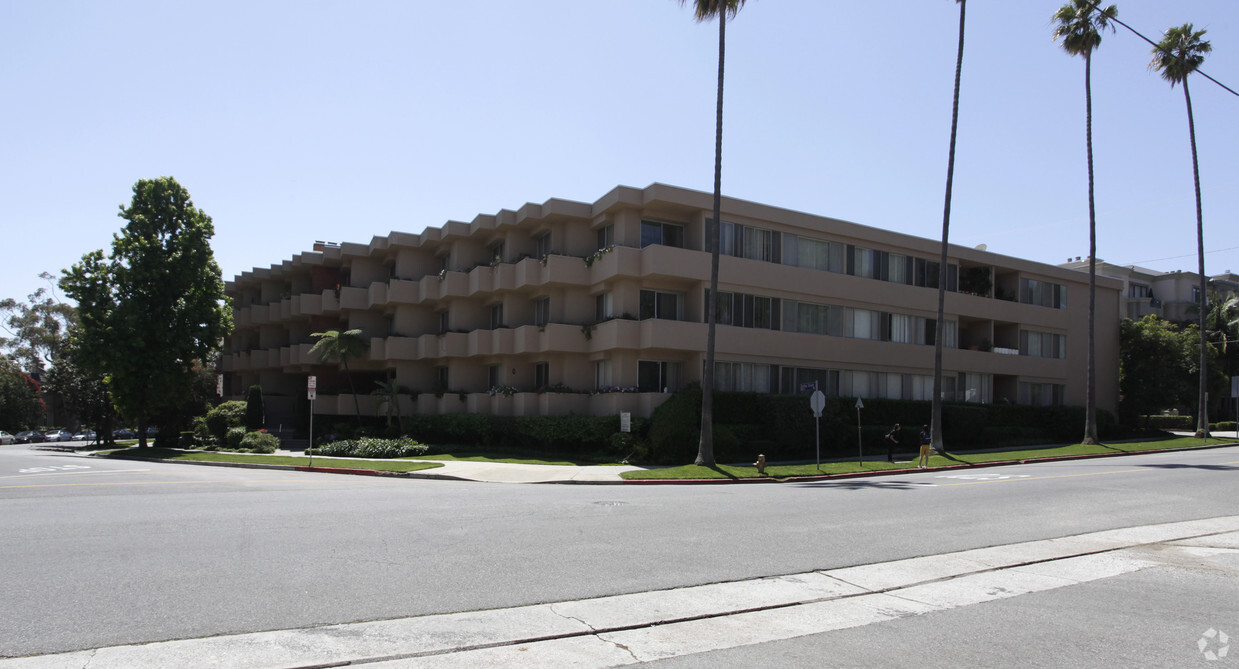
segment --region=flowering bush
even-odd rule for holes
[[[624,387],[616,386],[606,386],[598,388],[594,392],[594,394],[615,393],[635,393],[640,392],[639,388],[635,386]]]
[[[519,392],[515,387],[506,385],[499,385],[493,387],[488,390],[489,396],[501,395],[505,397],[510,397]]]

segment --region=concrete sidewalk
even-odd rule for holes
[[[408,473],[409,477],[500,483],[559,483],[620,484],[625,483],[620,475],[624,472],[645,469],[637,466],[617,465],[548,465],[492,462],[421,460],[427,462],[440,463],[444,466]],[[338,459],[331,456],[314,456],[315,467],[331,468],[331,460]],[[304,456],[304,451],[277,450],[273,455]],[[355,460],[366,458],[345,458]]]

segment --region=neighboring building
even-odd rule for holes
[[[1117,279],[1123,282],[1119,317],[1137,320],[1151,314],[1169,321],[1180,322],[1198,320],[1196,306],[1199,302],[1200,273],[1183,271],[1162,272],[1132,265],[1120,266],[1097,259],[1096,264],[1097,275]],[[1229,271],[1209,278],[1207,283],[1210,293],[1229,294],[1239,292],[1239,277]],[[1087,273],[1089,264],[1088,258],[1077,257],[1059,266]]]
[[[225,344],[226,395],[239,398],[251,383],[263,385],[270,424],[291,423],[296,398],[305,397],[306,375],[319,377],[315,414],[352,415],[355,404],[337,364],[323,365],[309,353],[315,332],[337,328],[360,329],[371,344],[365,356],[350,363],[363,413],[376,413],[375,382],[389,376],[416,394],[403,398],[402,412],[607,415],[626,410],[646,417],[673,392],[701,379],[710,261],[706,236],[711,194],[655,184],[643,189],[618,187],[593,203],[554,200],[410,234],[394,232],[365,244],[315,244],[314,250],[274,266],[246,271],[227,284],[237,327]],[[831,395],[928,400],[931,395],[940,242],[725,197],[723,205],[716,381],[717,389],[794,393],[817,387]],[[1087,277],[1069,269],[952,246],[947,281],[943,390],[950,401],[1084,405],[1087,344]],[[1114,412],[1118,402],[1119,280],[1098,278],[1097,406]]]

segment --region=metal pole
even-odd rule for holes
[[[863,445],[861,421],[861,409],[857,406],[858,426],[858,465],[863,466]]]
[[[820,417],[815,417],[815,437],[817,456],[817,468],[820,472]]]
[[[307,451],[309,458],[309,466],[312,467],[313,432],[313,400],[310,400],[309,430],[309,445]]]

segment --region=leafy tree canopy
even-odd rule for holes
[[[0,325],[5,336],[0,336],[0,350],[6,350],[26,372],[40,373],[54,362],[63,346],[68,329],[76,320],[75,309],[70,305],[61,303],[52,292],[42,287],[27,297],[28,301],[23,303],[11,298],[0,300],[0,312],[3,316]],[[45,272],[39,276],[50,282],[54,280],[53,276]]]
[[[116,407],[125,416],[135,418],[142,429],[147,418],[182,404],[190,393],[195,379],[194,361],[209,360],[231,327],[221,273],[208,242],[214,233],[210,217],[193,205],[187,190],[169,176],[136,182],[130,206],[121,206],[119,216],[126,221],[121,233],[114,234],[110,256],[98,250],[84,255],[81,261],[65,272],[61,283],[67,294],[78,301],[80,328],[75,331],[80,363],[88,370],[104,373]]]

